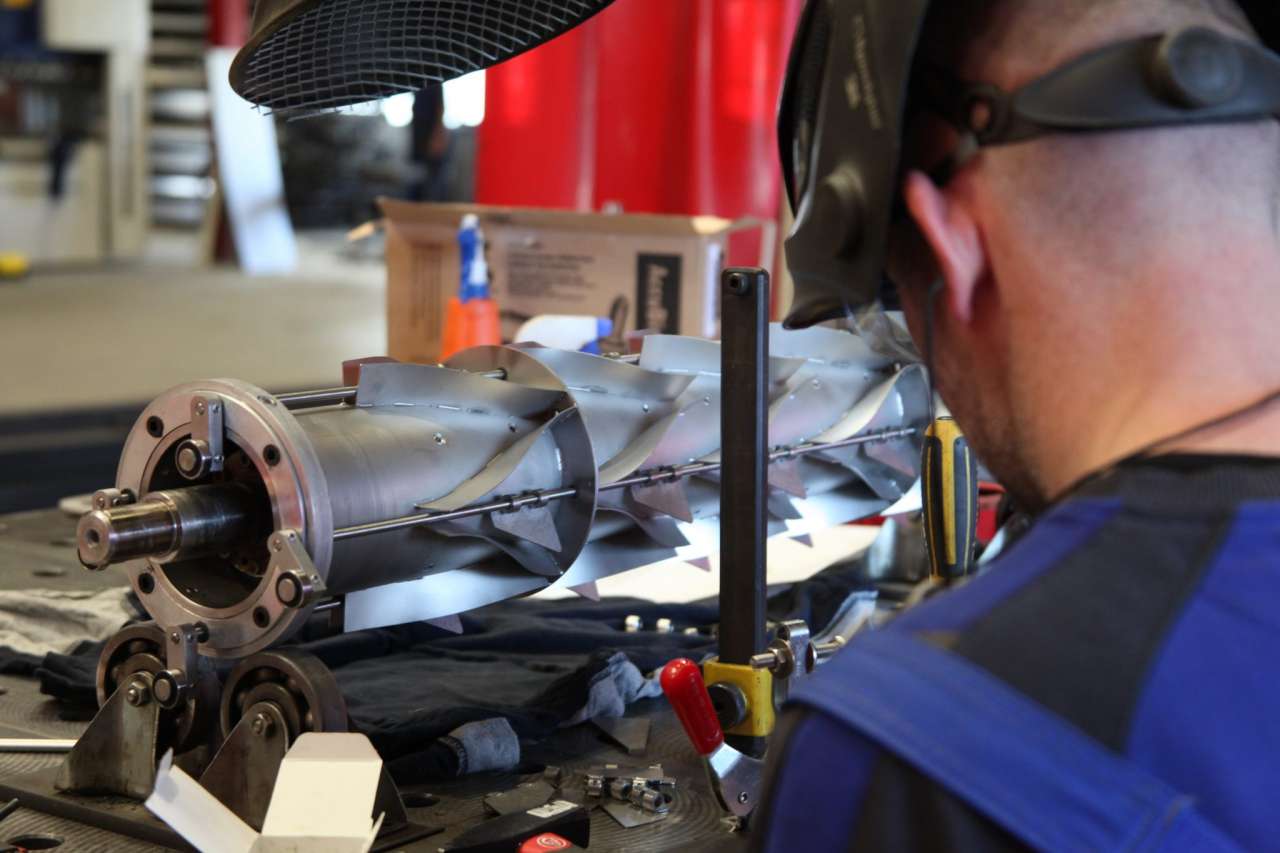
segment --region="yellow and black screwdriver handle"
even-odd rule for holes
[[[968,575],[973,570],[978,510],[978,487],[977,466],[967,441],[953,419],[939,416],[928,428],[923,447],[922,474],[922,492],[926,543],[932,576],[945,582]]]

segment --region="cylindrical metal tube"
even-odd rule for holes
[[[165,556],[189,557],[248,539],[270,524],[270,508],[261,497],[255,500],[252,488],[242,484],[224,483],[151,493],[137,503],[92,511],[80,520],[77,530],[78,553],[82,563],[93,569],[134,559]]]

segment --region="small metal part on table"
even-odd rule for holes
[[[671,798],[661,791],[641,786],[633,786],[630,795],[630,801],[633,805],[641,808],[646,811],[660,813],[670,812]]]
[[[661,812],[666,812],[670,810],[671,797],[664,792],[654,787],[649,787],[644,780],[636,779],[629,790],[628,801],[633,805],[648,811]]]
[[[0,738],[0,753],[60,753],[69,752],[76,744],[76,739],[58,738]]]
[[[642,780],[647,784],[667,779],[665,772],[661,764],[655,764],[645,767],[625,766],[614,763],[609,763],[588,768],[584,773],[587,778],[598,777],[605,783],[609,783],[617,779],[623,779],[627,781]]]
[[[633,718],[618,717],[614,718],[594,718],[592,722],[612,740],[624,748],[630,754],[634,755],[642,753],[646,750],[652,722],[646,718]]]
[[[589,811],[586,807],[564,800],[557,800],[545,805],[518,813],[499,816],[483,822],[461,833],[440,849],[457,853],[476,853],[494,850],[514,850],[525,840],[533,835],[552,832],[582,847],[590,847],[590,822]]]
[[[545,805],[555,796],[555,788],[548,782],[540,780],[534,782],[523,784],[509,791],[491,794],[484,798],[484,805],[498,815],[510,814],[527,811]]]
[[[623,802],[610,801],[602,804],[602,809],[607,813],[621,826],[625,829],[629,829],[654,823],[666,819],[668,814],[664,813],[645,811]]]

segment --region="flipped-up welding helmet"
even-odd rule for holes
[[[1205,28],[1191,28],[1124,41],[1092,51],[1010,93],[987,83],[960,81],[948,71],[917,62],[917,45],[932,3],[927,0],[808,0],[795,37],[780,109],[779,134],[784,180],[796,222],[786,242],[787,263],[795,283],[795,301],[786,325],[800,328],[831,319],[854,316],[864,326],[876,323],[880,306],[894,301],[893,286],[884,273],[887,246],[900,190],[904,132],[915,110],[929,110],[958,129],[964,141],[953,161],[984,146],[1010,144],[1050,134],[1108,131],[1174,125],[1252,121],[1280,115],[1280,28],[1276,0],[1243,0],[1241,4],[1267,48]]]

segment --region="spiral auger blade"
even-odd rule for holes
[[[532,346],[479,347],[460,353],[443,366],[364,363],[358,386],[274,397],[246,383],[215,379],[178,386],[150,403],[127,439],[115,488],[101,493],[102,505],[83,519],[78,543],[87,565],[124,564],[149,613],[162,625],[207,624],[203,654],[236,658],[282,642],[305,625],[315,606],[340,604],[345,631],[441,618],[555,586],[587,591],[601,578],[670,559],[698,563],[719,547],[722,348],[714,341],[652,335],[634,362]],[[798,537],[881,512],[916,482],[929,401],[923,370],[879,355],[850,333],[827,329],[788,332],[774,328],[768,365],[769,484],[767,534]],[[215,438],[226,464],[213,472],[196,463]],[[222,421],[215,425],[206,417],[215,407]]]
[[[375,364],[363,368],[355,406],[389,417],[405,417],[413,410],[455,428],[436,434],[434,452],[442,457],[440,478],[422,484],[423,499],[414,505],[422,511],[452,511],[506,495],[560,488],[574,489],[574,497],[485,513],[441,524],[433,531],[444,536],[481,539],[493,545],[530,573],[553,579],[562,575],[585,544],[591,525],[596,468],[583,418],[562,389],[529,386],[486,378],[473,373],[432,366],[404,364]]]
[[[635,560],[695,552],[700,557],[719,511],[720,345],[713,341],[671,336],[651,336],[636,364],[533,345],[476,349],[459,355],[449,366],[475,372],[502,370],[508,383],[563,393],[585,428],[589,441],[572,447],[554,442],[561,459],[590,450],[597,466],[593,511],[599,523],[580,550],[571,552],[548,521],[549,507],[542,505],[441,525],[449,535],[486,536],[531,571],[554,578],[553,566],[536,564],[531,557],[550,550],[559,554],[554,567],[574,563],[560,583],[590,582],[611,572],[602,565],[591,571],[576,563],[601,563],[586,552],[606,552],[605,540],[628,543],[629,559],[612,550],[615,571],[641,564]],[[908,448],[919,445],[913,434],[886,439],[883,446],[842,445],[828,454],[787,452],[819,442],[843,442],[922,426],[916,414],[927,410],[927,394],[917,368],[901,369],[852,334],[827,328],[793,332],[776,327],[771,334],[769,429],[771,446],[779,450],[770,467],[770,509],[783,529],[798,521],[802,528],[813,519],[816,505],[839,503],[823,496],[842,493],[853,497],[838,514],[873,514],[901,496],[914,472]],[[535,453],[531,437],[494,460],[481,475],[446,498],[418,505],[423,510],[444,511],[506,495],[549,489],[555,473],[538,462],[548,455]],[[611,533],[618,522],[605,523],[607,516],[620,516],[630,523]],[[511,546],[510,536],[524,540],[519,548]],[[509,538],[495,537],[495,527]]]

